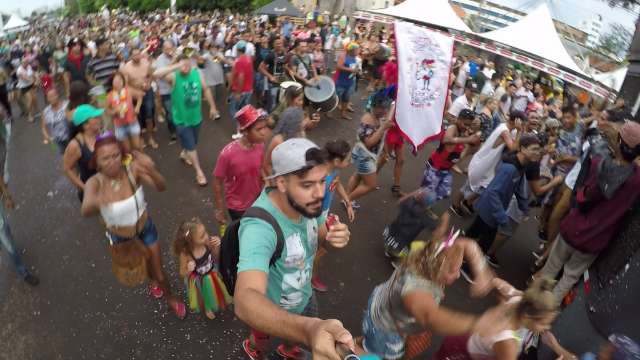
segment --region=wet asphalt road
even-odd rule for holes
[[[61,157],[41,141],[40,127],[18,119],[14,126],[10,157],[11,180],[9,186],[19,207],[9,215],[12,231],[25,260],[41,280],[41,285],[33,289],[17,279],[5,254],[0,256],[0,359],[244,359],[240,343],[248,331],[230,310],[211,322],[202,316],[189,314],[182,322],[169,312],[166,303],[148,296],[144,287],[130,289],[119,285],[111,273],[103,229],[96,219],[81,218],[75,191],[61,171]],[[321,274],[331,290],[318,296],[321,316],[339,318],[356,336],[361,333],[360,321],[368,297],[374,286],[388,278],[393,269],[382,251],[382,230],[396,214],[395,198],[390,195],[392,164],[388,164],[380,175],[380,190],[364,198],[351,226],[352,240],[346,249],[332,252],[324,258]],[[183,294],[183,286],[178,278],[176,259],[168,249],[180,221],[195,216],[201,217],[212,232],[216,232],[213,218],[212,189],[196,187],[193,171],[178,160],[179,144],[169,146],[165,124],[160,124],[156,138],[162,146],[157,150],[147,150],[169,182],[165,193],[146,192],[150,213],[159,230],[165,266],[175,290]],[[537,244],[535,224],[532,220],[519,229],[515,240],[507,244],[498,255],[503,264],[498,274],[519,287],[523,287],[533,261],[530,254]],[[218,152],[231,139],[232,123],[227,112],[218,122],[206,120],[201,130],[199,152],[203,169],[210,177]],[[339,136],[353,143],[357,121],[323,119],[318,128],[309,133],[310,138],[320,144]],[[464,311],[479,312],[493,303],[493,299],[470,299],[465,281],[461,280],[446,290],[445,305]],[[403,191],[411,190],[419,184],[424,162],[433,146],[429,146],[415,157],[408,154],[402,181]],[[347,218],[338,201],[334,201],[334,212]],[[453,219],[458,226],[466,227],[471,219]],[[352,169],[348,169],[340,176],[345,186]],[[436,213],[442,213],[449,203],[435,207]],[[461,185],[463,178],[456,175],[455,186]],[[438,338],[434,338],[432,351],[437,350]]]

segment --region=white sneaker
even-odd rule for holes
[[[243,135],[242,134],[238,132],[238,133],[233,134],[232,137],[233,140],[237,140],[243,137]]]

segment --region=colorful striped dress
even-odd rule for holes
[[[196,258],[191,254],[196,264],[196,268],[185,278],[189,308],[191,312],[199,313],[202,312],[217,312],[226,309],[227,306],[232,303],[232,299],[227,290],[218,271],[210,250],[208,247],[205,253],[201,258]]]

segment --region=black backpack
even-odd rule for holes
[[[221,241],[219,265],[219,272],[230,295],[234,294],[237,277],[237,267],[239,259],[239,238],[240,218],[229,224]],[[243,218],[255,218],[260,219],[270,224],[275,231],[277,240],[276,249],[270,260],[270,266],[273,266],[276,261],[280,258],[284,245],[284,235],[279,225],[274,217],[269,212],[262,208],[256,207],[251,207],[245,211]]]

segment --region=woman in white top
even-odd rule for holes
[[[503,280],[495,278],[492,282],[500,297],[505,304],[503,317],[496,322],[490,334],[478,332],[468,335],[453,337],[446,337],[435,358],[439,360],[486,360],[490,359],[509,360],[516,360],[522,351],[527,348],[534,340],[536,335],[549,330],[559,311],[559,303],[552,291],[556,281],[546,278],[537,278],[524,293],[514,288]]]
[[[157,299],[165,296],[171,309],[181,320],[186,314],[186,308],[183,302],[171,292],[169,281],[163,270],[158,232],[148,212],[142,184],[163,192],[166,188],[165,179],[157,170],[151,158],[135,149],[132,154],[123,154],[121,146],[111,133],[96,138],[92,162],[97,171],[85,184],[81,214],[86,217],[99,214],[106,228],[107,238],[112,245],[130,244],[141,241],[149,255],[149,275],[151,279],[149,294]]]
[[[35,89],[34,87],[36,79],[35,73],[29,62],[28,58],[24,57],[16,73],[18,81],[16,87],[20,92],[23,103],[24,109],[23,113],[27,115],[29,122],[33,123],[34,119],[33,115],[35,102]]]

